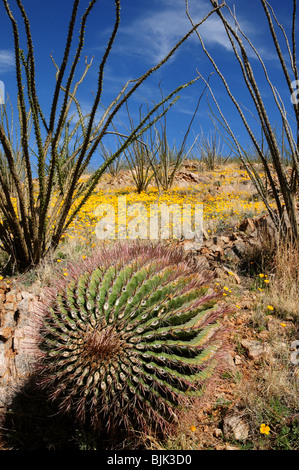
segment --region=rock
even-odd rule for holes
[[[224,258],[228,261],[232,263],[238,263],[240,261],[239,257],[231,247],[224,249]]]
[[[230,236],[230,241],[234,241],[238,240],[239,236],[240,235],[236,232],[233,232]]]
[[[271,333],[267,330],[262,330],[258,335],[259,338],[263,340],[265,340],[269,338],[270,334]]]
[[[24,291],[22,291],[21,294],[21,298],[27,300],[34,300],[36,299],[35,295],[30,292]]]
[[[37,296],[31,293],[15,289],[7,290],[0,309],[0,408],[7,406],[12,399],[17,390],[26,380],[29,374],[34,368],[35,360],[31,340],[33,330],[32,325],[34,321],[36,322],[35,310],[39,300]]]
[[[220,236],[219,239],[219,241],[225,244],[231,243],[230,242],[230,238],[226,236]]]
[[[235,355],[234,360],[234,364],[237,365],[241,365],[243,362],[243,360],[241,356],[237,355]]]
[[[233,356],[232,356],[231,352],[227,351],[228,352],[223,352],[223,363],[226,368],[227,366],[227,370],[233,371],[235,369],[235,365]]]
[[[231,415],[227,415],[224,419],[223,425],[223,429],[224,437],[229,438],[233,438],[239,441],[244,441],[247,439],[249,432],[249,426],[242,418],[240,414],[229,414]]]
[[[12,336],[13,332],[13,328],[9,326],[5,326],[0,328],[0,341],[5,342]]]
[[[223,433],[221,429],[219,428],[215,428],[213,431],[213,435],[217,438],[218,438],[222,437]]]
[[[200,251],[200,253],[204,255],[209,253],[209,251],[208,247],[204,246],[203,246]]]
[[[269,345],[268,344],[253,340],[242,340],[241,342],[242,346],[246,349],[248,357],[253,360],[256,361],[262,358],[267,356],[271,350]]]
[[[246,252],[247,248],[245,243],[237,240],[238,241],[235,241],[232,247],[233,250],[237,255],[239,257],[243,256]]]
[[[177,180],[181,181],[181,180],[185,181],[189,183],[209,183],[210,181],[210,179],[206,177],[200,176],[190,171],[182,170],[178,172],[175,178],[176,182]]]
[[[189,170],[198,171],[200,168],[199,162],[187,162],[189,163],[185,163],[182,165],[184,169]]]
[[[214,241],[211,237],[210,239],[208,239],[204,245],[205,248],[210,248],[213,244],[214,246]]]
[[[227,277],[226,273],[221,268],[217,267],[213,270],[214,275],[215,273],[215,278],[218,279],[226,279]]]
[[[15,310],[15,306],[16,306],[15,302],[6,302],[5,305],[5,310],[7,311],[14,312]]]
[[[6,293],[5,303],[6,302],[7,303],[13,303],[17,301],[17,299],[15,291],[10,291]]]
[[[210,247],[210,249],[215,255],[220,257],[223,253],[223,249],[219,246],[214,244]]]
[[[255,230],[256,232],[256,227],[254,221],[251,219],[247,218],[243,220],[239,226],[239,231],[240,229],[243,233],[244,232],[249,235],[250,234],[252,234]]]

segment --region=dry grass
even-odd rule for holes
[[[269,300],[277,312],[279,312],[280,316],[286,319],[293,319],[298,325],[299,317],[299,245],[287,247],[286,245],[280,244],[277,249],[274,274],[270,283],[268,292],[265,296],[265,302]]]
[[[254,289],[259,292],[246,325],[246,335],[263,342],[270,346],[269,352],[259,365],[253,363],[253,367],[248,368],[236,391],[240,398],[240,403],[250,427],[250,434],[249,438],[253,449],[298,450],[299,446],[299,367],[290,360],[292,350],[291,346],[293,341],[298,340],[299,324],[299,247],[288,247],[283,244],[279,244],[274,251],[274,246],[266,242],[264,256],[268,261],[253,283]],[[271,428],[268,436],[260,435],[260,423],[266,423]],[[236,337],[243,336],[240,330]]]
[[[222,380],[209,396],[209,401],[200,409],[185,410],[178,425],[171,434],[162,439],[155,436],[137,434],[136,439],[147,449],[164,450],[222,449],[228,443],[220,432],[224,415],[237,404],[242,409],[243,415],[250,428],[249,436],[246,442],[229,442],[237,448],[264,449],[298,449],[299,429],[299,405],[298,401],[299,373],[298,367],[290,362],[290,344],[299,338],[299,247],[291,249],[282,244],[276,247],[265,238],[260,245],[247,254],[242,266],[235,267],[241,279],[241,284],[234,289],[234,279],[229,287],[232,293],[225,298],[236,310],[226,320],[232,330],[231,341],[232,350],[231,361],[237,353],[242,359],[241,365],[232,367],[231,371],[223,375]],[[168,194],[170,202],[182,203],[188,201],[203,200],[206,209],[205,228],[210,235],[226,230],[234,230],[242,218],[263,213],[259,202],[253,199],[251,185],[245,182],[248,180],[235,164],[222,168],[218,168],[213,172],[198,173],[214,178],[212,181],[221,182],[219,188],[210,183],[181,188]],[[88,257],[95,245],[95,237],[90,234],[94,229],[94,219],[89,217],[99,200],[96,196],[79,218],[78,224],[64,239],[57,250],[32,271],[23,275],[19,280],[22,284],[30,284],[37,281],[42,287],[50,282],[56,269],[62,269],[68,262],[77,260],[84,256]],[[270,355],[257,363],[248,359],[245,352],[239,347],[243,337],[265,342],[270,346]],[[136,198],[136,194],[128,193],[133,202],[151,203],[157,196],[149,192]],[[266,436],[260,433],[261,422],[270,426],[270,434]],[[117,198],[119,188],[109,194],[110,202]],[[219,433],[215,437],[215,429]],[[227,280],[224,285],[229,285]]]

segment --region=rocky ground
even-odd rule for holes
[[[252,428],[253,423],[248,410],[244,404],[244,387],[248,386],[254,375],[261,374],[277,363],[270,339],[272,333],[281,330],[281,319],[271,314],[267,315],[263,330],[255,329],[253,319],[258,303],[259,290],[253,290],[244,263],[254,263],[254,256],[261,251],[264,239],[272,237],[274,229],[267,215],[250,219],[246,217],[235,231],[210,236],[205,232],[201,248],[193,247],[187,240],[180,240],[180,244],[186,245],[186,256],[190,257],[203,269],[214,273],[213,288],[223,290],[223,302],[229,304],[231,312],[224,317],[223,322],[229,329],[231,348],[226,357],[227,372],[224,380],[217,382],[207,403],[197,414],[183,421],[176,437],[169,438],[168,444],[162,444],[148,436],[144,441],[147,448],[193,449],[236,450],[246,447],[246,443],[253,442],[252,436],[258,434],[259,430]],[[17,416],[13,419],[7,419],[8,413],[27,413],[12,406],[13,401],[34,370],[34,359],[28,340],[31,322],[43,291],[40,283],[33,283],[29,288],[21,284],[18,278],[0,281],[0,419],[0,449],[13,447],[7,436],[14,434],[19,442],[16,447],[24,445],[22,433],[25,425],[19,426]],[[291,356],[291,347],[285,336],[278,336],[278,346]],[[298,326],[292,318],[285,320],[286,329],[292,330],[294,340],[298,335]],[[199,177],[187,169],[183,178],[190,179]],[[293,366],[292,373],[299,379],[298,366]],[[263,448],[262,444],[258,445],[255,440],[254,449]],[[6,428],[9,422],[12,429]]]

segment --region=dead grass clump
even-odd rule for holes
[[[299,424],[299,415],[298,382],[286,364],[283,364],[276,360],[270,364],[265,364],[263,368],[252,372],[250,377],[244,388],[244,382],[242,385],[242,407],[250,428],[250,440],[255,450],[298,450]],[[262,423],[269,427],[269,434],[265,435],[261,429]]]
[[[298,325],[299,317],[299,245],[294,246],[290,246],[281,243],[277,249],[275,260],[275,269],[273,278],[269,284],[268,297],[276,311],[284,318],[289,319],[293,319]]]
[[[260,232],[256,241],[252,246],[248,246],[245,253],[240,262],[239,268],[241,272],[253,278],[260,274],[267,274],[272,273],[275,268],[275,262],[277,254],[277,246],[276,242],[274,238],[268,236],[262,232]]]

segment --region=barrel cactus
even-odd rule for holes
[[[83,264],[70,267],[67,276],[61,276],[51,289],[42,309],[42,320],[38,344],[41,355],[40,361],[39,384],[48,389],[50,399],[58,400],[62,412],[74,412],[76,418],[82,422],[89,421],[95,428],[101,424],[145,427],[153,424],[160,428],[176,419],[177,411],[202,393],[203,387],[217,367],[222,344],[221,327],[218,320],[223,311],[217,304],[217,294],[204,285],[206,281],[185,259],[183,251],[178,249],[169,250],[160,245],[135,244],[131,245],[116,245],[101,250],[91,259],[85,260]]]

